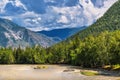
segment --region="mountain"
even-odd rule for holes
[[[67,38],[71,36],[77,32],[86,28],[87,27],[80,27],[78,28],[68,28],[60,29],[56,29],[48,31],[40,31],[36,33],[39,33],[44,34],[50,37],[56,38],[61,41],[61,40],[65,40]]]
[[[46,36],[42,34],[39,34],[39,35],[34,32],[22,27],[21,27],[14,23],[9,20],[3,19],[0,18],[0,46],[5,47],[9,47],[9,46],[13,47],[17,47],[19,46],[23,47],[36,45],[40,45],[44,47],[50,46],[51,45],[55,43],[54,39],[53,41],[52,38]]]
[[[51,30],[56,29],[68,28],[72,28],[82,26],[88,26],[95,22],[96,22],[96,20],[102,16],[111,5],[117,1],[118,0],[0,0],[0,17],[9,19],[21,26],[23,26],[33,31]]]

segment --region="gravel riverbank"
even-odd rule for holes
[[[0,65],[0,80],[119,80],[120,78],[120,76],[117,76],[117,74],[111,73],[111,75],[101,75],[91,76],[87,76],[80,74],[80,71],[84,69],[80,69],[77,67],[70,66],[64,65],[44,65],[48,67],[47,69],[34,69],[35,66],[38,66],[36,65]],[[98,69],[98,72],[106,73],[103,71],[99,71]]]

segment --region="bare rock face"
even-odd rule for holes
[[[55,41],[53,39],[42,34],[39,34],[38,36],[38,34],[23,27],[21,27],[14,23],[9,20],[4,19],[0,19],[0,46],[5,47],[9,47],[9,46],[13,47],[17,47],[19,46],[24,47],[29,46],[40,45],[44,47],[47,47],[55,43]]]

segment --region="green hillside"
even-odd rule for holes
[[[92,25],[86,29],[82,31],[79,32],[75,35],[68,39],[72,39],[76,37],[84,38],[90,34],[91,34],[95,35],[99,33],[107,30],[108,31],[120,30],[120,0],[114,4],[104,15],[104,16],[99,19]]]

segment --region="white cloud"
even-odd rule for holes
[[[43,0],[46,2],[55,2],[55,0]]]
[[[65,23],[65,24],[69,23],[69,22],[66,16],[61,16],[59,20],[56,22],[61,23]]]
[[[12,16],[4,16],[1,18],[7,19],[12,21],[13,17],[12,19]]]
[[[89,4],[88,2],[87,4],[85,0],[79,0],[79,4],[75,6],[70,7],[64,6],[60,7],[56,6],[48,6],[46,9],[46,13],[44,14],[40,14],[36,13],[33,11],[28,11],[28,9],[27,9],[25,4],[23,5],[20,0],[16,0],[13,2],[15,6],[24,8],[26,11],[25,13],[21,13],[18,15],[13,15],[7,16],[9,15],[4,15],[2,13],[4,13],[4,9],[5,5],[10,1],[8,0],[0,0],[0,15],[1,13],[2,15],[1,17],[6,18],[10,20],[12,20],[18,24],[22,26],[24,26],[28,28],[29,29],[36,31],[45,30],[49,30],[59,28],[77,27],[83,26],[87,26],[92,24],[96,19],[100,18],[113,3],[117,1],[118,0],[105,0],[104,5],[103,7],[99,8],[94,6],[92,2],[89,0],[88,0]],[[53,2],[56,0],[43,0],[46,2]],[[59,23],[64,23],[62,24]]]
[[[7,0],[0,0],[0,13],[3,13],[4,12],[4,8],[6,4],[6,3],[10,2]]]
[[[19,7],[21,6],[26,10],[27,10],[26,6],[22,4],[20,0],[15,0],[15,5]]]
[[[37,14],[36,13],[27,11],[26,13],[19,15],[22,17],[37,17],[39,15]]]

